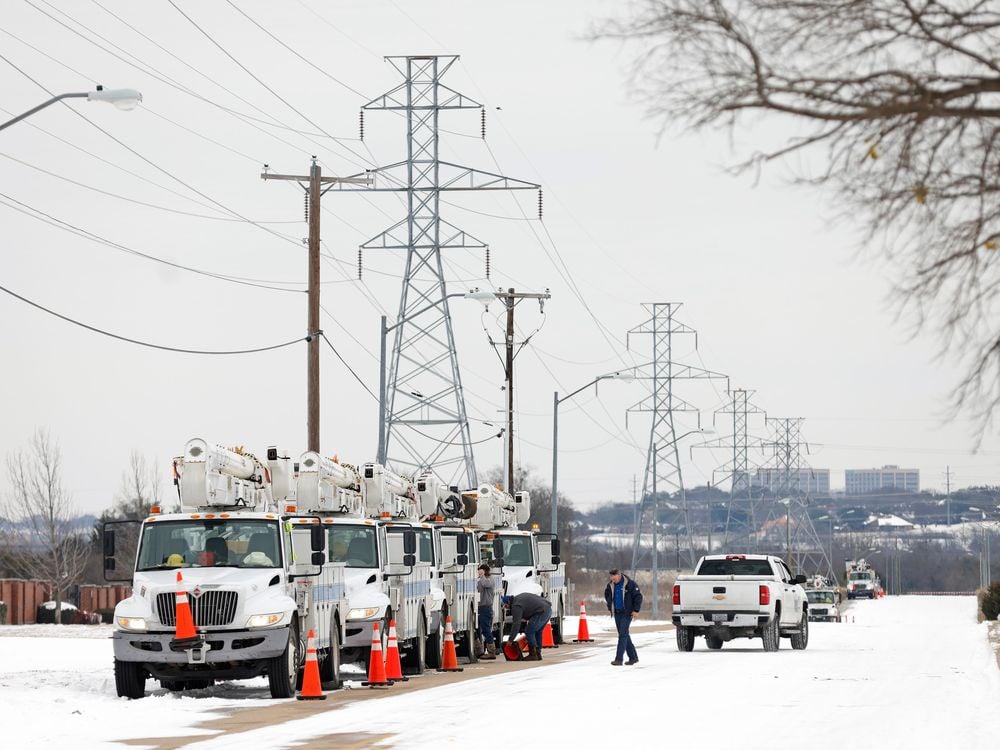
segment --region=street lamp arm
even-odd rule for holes
[[[468,293],[461,292],[445,294],[439,301],[430,304],[406,316],[401,318],[391,326],[386,326],[383,332],[388,333],[416,317],[438,306],[444,300],[462,297],[466,297]]]
[[[81,93],[66,93],[55,96],[18,116],[0,125],[0,131],[63,99],[72,98],[87,98],[89,94],[86,91]]]

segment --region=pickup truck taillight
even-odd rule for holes
[[[759,585],[759,605],[769,605],[770,601],[770,593],[769,588],[765,585]]]
[[[672,598],[672,604],[675,606],[679,606],[681,602],[680,595],[680,586],[675,584],[673,587]]]

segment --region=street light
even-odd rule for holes
[[[379,429],[377,462],[384,465],[386,460],[386,421],[387,417],[386,370],[386,350],[387,334],[416,317],[439,305],[445,300],[459,297],[469,300],[477,301],[488,306],[489,302],[495,300],[497,295],[493,292],[481,291],[477,288],[464,293],[452,293],[444,295],[439,301],[430,304],[398,320],[391,326],[387,326],[387,316],[381,316],[380,339]],[[411,392],[416,398],[423,398],[419,391]]]
[[[116,108],[127,111],[135,109],[142,100],[142,96],[139,91],[132,89],[106,89],[102,86],[98,86],[95,90],[90,92],[68,93],[57,95],[37,106],[0,125],[0,131],[61,100],[71,98],[84,98],[90,101],[98,101],[113,104]]]
[[[658,517],[657,472],[657,460],[660,447],[654,444],[652,454],[653,463],[652,470],[653,485],[652,483],[653,505],[652,532],[652,558],[651,562],[652,594],[653,603],[651,616],[653,620],[658,619],[659,610],[658,593],[658,541],[657,537]],[[710,435],[715,434],[713,429],[695,429],[687,432],[677,437],[669,444],[662,446],[662,448],[675,447],[677,443],[692,434]],[[687,531],[690,540],[690,527]]]
[[[556,535],[558,512],[557,506],[558,488],[557,476],[558,470],[558,415],[560,403],[570,399],[579,393],[602,380],[618,380],[628,382],[635,380],[633,374],[628,371],[605,374],[601,375],[562,398],[559,397],[558,391],[554,392],[553,427],[553,457],[551,503],[551,533]]]

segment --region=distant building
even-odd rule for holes
[[[896,465],[886,465],[881,468],[845,470],[845,481],[846,495],[862,495],[886,489],[916,493],[920,491],[919,469],[902,469]]]
[[[794,474],[788,483],[800,494],[821,495],[828,495],[830,491],[830,469],[819,469],[803,468],[798,471],[797,483]],[[759,468],[751,478],[751,486],[756,489],[763,489],[772,493],[780,490],[783,483],[783,476],[781,471],[775,468]]]

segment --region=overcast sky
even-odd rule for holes
[[[489,149],[481,142],[476,111],[442,114],[442,158],[540,183],[545,189],[544,228],[523,218],[535,213],[534,193],[449,196],[441,216],[490,244],[493,275],[487,281],[481,252],[449,253],[446,266],[453,290],[500,285],[552,293],[542,329],[518,358],[518,457],[547,482],[551,475],[552,391],[571,391],[596,376],[650,358],[641,339],[625,352],[625,332],[645,319],[640,301],[682,301],[682,319],[698,330],[699,350],[683,340],[675,359],[726,373],[773,417],[803,416],[811,466],[831,469],[834,488],[843,485],[843,469],[894,464],[920,468],[923,487],[940,487],[948,464],[958,485],[997,483],[998,441],[990,434],[974,456],[972,423],[942,421],[945,401],[959,374],[927,334],[912,340],[887,303],[891,271],[858,251],[858,226],[835,222],[835,196],[789,186],[786,166],[767,172],[759,184],[723,172],[734,147],[724,135],[663,134],[627,96],[628,49],[582,40],[590,25],[618,4],[575,0],[494,4],[423,1],[239,3],[240,9],[329,75],[298,59],[227,4],[174,0],[191,19],[276,93],[271,93],[210,42],[168,2],[0,0],[0,53],[52,92],[84,91],[96,84],[141,89],[145,103],[132,113],[80,100],[53,106],[0,133],[1,285],[62,314],[124,336],[181,348],[244,349],[295,339],[305,332],[305,295],[229,283],[131,255],[133,250],[220,275],[301,283],[306,275],[302,194],[298,187],[259,179],[263,163],[280,172],[305,172],[314,153],[330,175],[401,160],[406,145],[401,117],[367,113],[365,143],[357,142],[359,107],[401,82],[383,55],[460,54],[445,82],[486,105]],[[274,443],[296,456],[305,449],[305,345],[250,356],[208,357],[153,351],[81,330],[1,293],[0,454],[23,447],[37,428],[47,428],[63,447],[66,481],[82,510],[96,512],[111,504],[131,449],[158,460],[167,480],[170,460],[192,436],[260,451]],[[357,246],[405,215],[396,195],[327,195],[322,238],[339,263],[324,263],[323,327],[346,360],[376,389],[379,314],[398,309],[402,254],[366,252],[364,286],[354,281]],[[609,382],[562,405],[559,488],[580,507],[632,497],[632,475],[642,480],[649,421],[624,409],[643,398],[645,384]],[[501,310],[459,300],[452,305],[458,347],[480,474],[501,463],[501,444],[481,422],[500,418],[502,369],[483,332]],[[375,459],[376,404],[327,349],[323,351],[322,450],[356,464]],[[0,59],[1,114],[14,115],[48,98],[45,91]],[[726,452],[683,448],[686,484],[705,484]],[[701,408],[706,426],[725,397],[723,383],[679,385],[679,395]],[[11,208],[52,217],[122,246],[110,248]],[[780,135],[785,125],[764,120],[736,148]],[[523,305],[517,315],[525,334],[541,323],[536,307]],[[571,289],[568,277],[615,339],[610,344]],[[678,421],[678,432],[695,426],[689,417]]]

